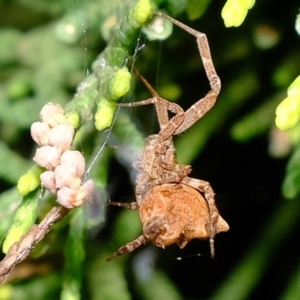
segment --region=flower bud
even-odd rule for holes
[[[63,109],[59,104],[54,104],[50,102],[43,106],[43,107],[41,111],[40,112],[40,117],[41,121],[48,124],[51,128],[57,126],[57,125],[62,123],[65,122],[64,110]]]
[[[19,178],[17,185],[17,189],[19,193],[23,196],[27,195],[30,192],[34,190],[40,185],[40,180],[33,175],[29,173],[26,173]]]
[[[77,169],[70,165],[60,165],[55,168],[54,174],[55,172],[55,178],[56,188],[61,189],[59,188],[68,187],[72,189],[78,189],[81,184],[82,178],[77,176],[76,170]]]
[[[87,196],[86,188],[84,186],[80,186],[79,189],[74,190],[67,187],[64,187],[57,192],[57,200],[59,204],[65,207],[70,209],[72,208],[81,206],[86,200]]]
[[[54,146],[59,149],[63,152],[71,147],[74,135],[74,129],[70,124],[64,123],[65,124],[60,124],[51,129],[49,136],[49,145]]]
[[[77,111],[72,111],[68,113],[65,116],[66,122],[76,129],[78,126],[79,128],[80,122],[81,120],[80,115]]]
[[[293,82],[290,86],[289,85],[288,91],[287,93],[289,97],[291,97],[296,96],[299,100],[300,103],[300,74]]]
[[[130,88],[131,73],[126,69],[128,68],[122,68],[117,71],[111,81],[110,86],[110,90],[113,99],[117,99],[127,94]]]
[[[149,2],[149,0],[140,0],[136,5],[131,12],[131,18],[136,22],[136,26],[137,28],[142,26],[147,20],[150,16],[151,12],[151,5]]]
[[[103,130],[111,125],[113,118],[116,105],[114,102],[106,100],[107,99],[102,98],[100,101],[95,114],[95,125],[96,129],[100,131]]]
[[[66,150],[62,155],[60,159],[60,164],[63,165],[68,165],[73,166],[77,176],[81,178],[84,175],[85,171],[85,160],[81,152],[72,150]]]
[[[27,195],[30,192],[35,190],[40,184],[40,179],[39,177],[43,170],[42,168],[36,165],[29,170],[19,178],[17,185],[17,189],[19,193],[23,196]]]
[[[247,14],[248,10],[248,9],[244,7],[245,6],[240,3],[240,1],[236,1],[228,0],[225,4],[222,10],[221,15],[224,21],[226,27],[232,27],[232,26],[236,27],[240,26],[243,22]]]
[[[286,130],[293,127],[294,126],[299,122],[300,116],[300,104],[295,97],[287,97],[279,104],[275,112],[276,113],[276,117],[275,122],[277,126],[280,130]]]
[[[58,165],[60,161],[61,151],[55,147],[49,146],[44,146],[42,147],[37,149],[35,155],[33,159],[38,165],[47,169],[53,171],[56,166],[58,166]]]
[[[33,139],[38,145],[43,146],[48,145],[48,137],[50,132],[50,128],[48,124],[40,122],[34,122],[31,126],[31,135]]]
[[[51,192],[51,193],[56,194],[57,190],[55,180],[55,173],[52,171],[46,171],[40,175],[41,182],[43,186],[44,187]]]

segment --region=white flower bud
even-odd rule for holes
[[[55,182],[55,175],[53,171],[46,171],[40,175],[41,182],[43,187],[44,187],[51,192],[51,193],[56,194],[57,190]]]
[[[64,110],[63,109],[59,104],[54,104],[50,102],[43,106],[43,107],[40,112],[40,118],[42,122],[47,123],[50,127],[54,127],[61,123],[65,122]]]
[[[55,168],[54,174],[55,172],[55,176],[56,188],[58,188],[59,189],[65,187],[65,186],[74,189],[78,189],[81,184],[81,177],[77,176],[76,168],[72,166],[68,165],[60,165]]]
[[[42,147],[37,149],[35,155],[33,159],[38,165],[47,169],[48,170],[53,171],[60,161],[61,151],[55,147],[49,146],[44,146]]]
[[[68,165],[73,166],[73,167],[76,171],[77,176],[81,178],[85,172],[85,160],[81,152],[73,150],[66,150],[62,155],[60,159],[60,164],[63,165]]]
[[[49,145],[54,146],[58,148],[63,152],[66,150],[68,150],[71,146],[73,140],[74,132],[74,128],[70,125],[66,123],[62,124],[60,124],[51,129],[49,136]]]
[[[48,124],[40,122],[34,122],[31,126],[31,135],[33,139],[38,145],[43,146],[48,145],[48,137],[50,132],[50,128],[48,125]]]
[[[86,200],[87,195],[86,190],[84,186],[80,186],[78,190],[71,189],[67,187],[64,187],[57,192],[57,200],[59,204],[65,207],[70,209],[72,208],[81,206]]]

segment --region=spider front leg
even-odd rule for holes
[[[117,206],[130,209],[133,210],[138,210],[139,208],[138,203],[136,202],[127,203],[115,202],[111,202],[108,204],[115,206]]]
[[[116,252],[108,258],[107,257],[106,261],[109,261],[113,259],[118,256],[120,256],[126,253],[132,252],[133,251],[137,248],[143,244],[145,244],[147,241],[144,235],[141,235],[140,237],[122,247]]]
[[[201,99],[193,105],[185,112],[185,116],[183,121],[179,127],[176,130],[174,134],[179,134],[189,128],[212,108],[216,101],[218,95],[221,89],[221,82],[219,77],[216,72],[211,55],[209,45],[207,38],[205,34],[197,31],[163,13],[159,12],[154,12],[158,15],[169,20],[174,24],[183,29],[189,33],[195,36],[198,45],[200,56],[202,60],[207,77],[208,77],[211,89],[205,97]]]

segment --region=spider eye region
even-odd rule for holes
[[[168,226],[166,218],[162,216],[154,216],[154,217],[146,221],[143,227],[143,232],[146,239],[156,245],[161,247],[165,245],[164,244],[161,238],[164,235],[168,228]]]

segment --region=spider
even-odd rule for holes
[[[185,112],[178,104],[166,100],[159,96],[152,86],[139,74],[140,78],[152,94],[151,98],[137,102],[120,104],[120,106],[138,106],[151,104],[155,105],[160,126],[159,134],[150,135],[145,141],[145,145],[142,151],[141,159],[133,165],[138,171],[136,182],[136,202],[128,203],[111,202],[110,204],[139,211],[140,218],[143,228],[143,234],[133,241],[122,247],[107,259],[108,261],[127,252],[131,252],[143,244],[150,242],[159,247],[165,247],[176,242],[182,249],[192,238],[209,239],[211,256],[214,257],[214,238],[216,233],[229,230],[229,226],[219,213],[215,203],[213,190],[208,182],[187,176],[193,171],[190,165],[181,165],[176,160],[176,154],[172,139],[173,135],[180,134],[191,126],[213,107],[221,88],[221,82],[215,70],[211,56],[208,42],[205,34],[197,31],[174,19],[160,12],[155,12],[196,37],[200,54],[210,85],[211,89],[206,96],[198,101]],[[168,111],[176,114],[169,120]]]

